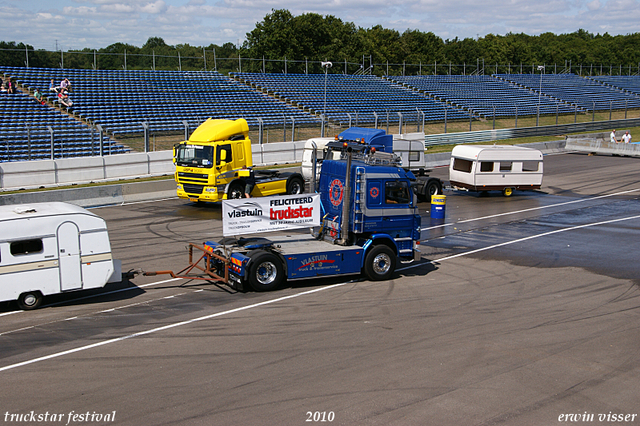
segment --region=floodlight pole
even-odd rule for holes
[[[326,117],[326,113],[327,91],[327,77],[328,69],[332,67],[332,62],[326,61],[327,62],[323,61],[322,60],[321,65],[325,70],[324,91],[324,101],[323,116],[322,137],[324,137],[325,136],[324,131],[324,117]]]
[[[537,67],[538,70],[541,71],[540,77],[539,96],[538,106],[537,111],[536,126],[538,126],[540,109],[541,101],[542,78],[545,70],[545,67],[546,66],[542,65]]]

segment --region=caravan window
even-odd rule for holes
[[[15,241],[10,243],[10,251],[12,255],[16,256],[21,255],[25,255],[35,253],[39,253],[43,251],[43,244],[42,239],[34,239],[30,240]]]
[[[415,162],[420,161],[420,152],[414,151],[413,151],[409,153],[409,161],[411,162]]]
[[[522,168],[523,172],[535,172],[539,171],[539,166],[540,162],[535,160],[531,161],[523,161],[523,163]]]
[[[480,165],[480,172],[492,172],[494,167],[494,163],[492,162],[482,161]]]
[[[472,161],[458,158],[454,158],[453,169],[454,170],[463,172],[470,173],[472,168]]]
[[[500,172],[510,172],[512,169],[512,162],[500,162]]]

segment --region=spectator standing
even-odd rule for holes
[[[13,94],[14,92],[14,86],[10,79],[10,78],[6,80],[5,85],[6,83],[7,93],[9,94]]]
[[[0,91],[3,93],[7,93],[7,90],[5,86],[5,82],[1,79],[0,80]]]
[[[253,170],[244,165],[240,171],[239,176],[244,178],[245,182],[245,198],[251,198],[251,193],[255,185],[255,175]]]
[[[625,136],[624,134],[622,138],[621,137],[621,141],[628,144],[629,143],[631,142],[631,136],[629,132],[630,131],[626,131]]]
[[[616,138],[615,132],[617,131],[614,128],[610,134],[610,142],[613,143],[617,143],[619,142]]]

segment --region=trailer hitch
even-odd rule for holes
[[[188,266],[177,272],[169,270],[157,271],[149,271],[143,272],[143,276],[169,275],[174,278],[180,278],[192,280],[201,280],[221,282],[227,284],[229,283],[229,268],[230,262],[228,258],[219,255],[207,249],[193,243],[189,243],[188,250]],[[219,275],[218,271],[211,269],[213,258],[224,264],[224,276]],[[194,248],[202,252],[198,259],[194,261]]]

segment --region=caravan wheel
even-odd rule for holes
[[[37,308],[41,305],[43,298],[42,294],[38,290],[33,292],[29,292],[21,294],[17,301],[20,309],[27,310],[32,310]]]
[[[510,197],[513,193],[513,188],[509,187],[507,187],[503,189],[503,195],[506,197]]]

